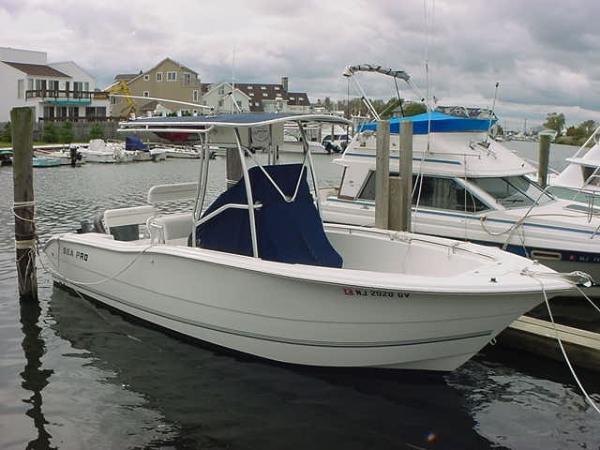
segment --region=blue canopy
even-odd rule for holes
[[[253,167],[248,171],[254,202],[263,204],[261,208],[255,210],[258,251],[258,256],[262,259],[281,262],[342,268],[342,259],[332,246],[328,240],[308,186],[306,169],[302,174],[296,198],[293,202],[287,203],[259,167]],[[203,248],[249,256],[253,255],[248,209],[228,209],[196,228],[196,244]],[[264,168],[286,196],[293,197],[303,164],[264,166]],[[240,204],[247,204],[245,184],[243,179],[220,195],[206,211],[203,216],[207,215],[224,205],[235,203]]]
[[[140,138],[135,136],[129,136],[127,137],[126,138],[125,149],[133,151],[138,150],[146,150],[148,149],[146,144],[144,144]]]
[[[429,129],[433,132],[443,133],[446,132],[462,132],[487,131],[489,127],[490,123],[489,119],[484,119],[457,117],[434,111],[430,113],[425,113],[414,116],[390,119],[390,133],[400,133],[400,122],[413,122],[413,134],[427,134]],[[360,126],[359,131],[377,130],[377,122],[370,122]],[[494,124],[497,119],[492,119],[491,123]]]

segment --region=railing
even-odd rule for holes
[[[93,100],[108,100],[109,94],[105,92],[95,91],[81,91],[67,90],[45,89],[39,89],[37,90],[27,90],[25,94],[26,99],[42,98],[43,99],[49,98],[50,99],[60,99]]]
[[[115,122],[117,123],[123,119],[106,116],[76,116],[78,117],[70,116],[66,117],[39,117],[38,120],[45,122],[107,122]]]

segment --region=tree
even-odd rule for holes
[[[545,128],[556,131],[558,133],[557,136],[560,136],[564,127],[565,123],[565,117],[563,113],[558,113],[552,112],[547,115],[546,120],[543,125]]]
[[[1,133],[0,134],[0,141],[5,142],[11,143],[12,142],[11,123],[7,122],[4,127]]]
[[[42,140],[48,143],[54,143],[58,142],[58,133],[56,128],[53,123],[46,123],[44,124]]]
[[[421,102],[407,102],[403,104],[403,106],[404,116],[407,117],[416,115],[421,114],[427,112],[427,108],[425,104]]]
[[[73,135],[72,124],[69,122],[65,122],[60,130],[59,134],[60,142],[63,143],[71,143],[73,140]]]
[[[89,140],[96,139],[102,139],[103,137],[103,131],[99,124],[95,123],[90,130],[89,135]]]
[[[324,102],[323,100],[323,105],[327,111],[332,111],[333,109],[333,105],[331,100],[329,97],[325,97]]]

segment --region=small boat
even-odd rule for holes
[[[86,162],[93,163],[117,163],[132,162],[134,159],[134,154],[131,152],[126,152],[125,147],[122,143],[110,142],[106,142],[101,139],[92,139],[87,148],[80,147],[78,151],[81,153]]]
[[[241,136],[251,128],[293,121],[300,127],[311,122],[347,124],[346,120],[326,115],[296,115],[281,113],[134,120],[120,124],[123,129],[143,129],[160,132],[177,128],[202,137],[199,181],[151,187],[146,205],[106,210],[94,231],[55,234],[43,248],[56,282],[139,319],[218,346],[280,362],[318,366],[453,370],[469,359],[515,319],[542,301],[542,289],[549,298],[570,290],[573,283],[540,264],[498,249],[431,236],[335,224],[323,225],[316,196],[318,183],[308,145],[298,164],[260,165],[241,143]],[[213,136],[235,140],[243,177],[205,208],[210,166],[209,143]],[[190,212],[159,213],[156,206],[194,198],[193,208]]]
[[[40,168],[55,167],[63,165],[62,160],[57,158],[47,157],[33,157],[32,162],[32,166],[35,168]]]

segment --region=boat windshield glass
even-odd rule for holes
[[[509,176],[511,177],[488,178],[472,178],[468,180],[490,195],[501,205],[508,208],[531,206],[537,201],[538,204],[544,204],[552,201],[552,197],[546,193],[536,184],[524,176]]]
[[[416,207],[417,199],[420,207],[475,213],[491,209],[469,191],[465,191],[464,187],[451,178],[424,176],[422,180],[413,175],[413,187],[418,182],[420,187],[416,189],[412,199],[412,205]],[[365,200],[375,200],[375,172],[371,171],[367,180],[358,198]],[[392,176],[397,176],[397,173],[391,173]],[[418,193],[420,189],[420,196]]]

